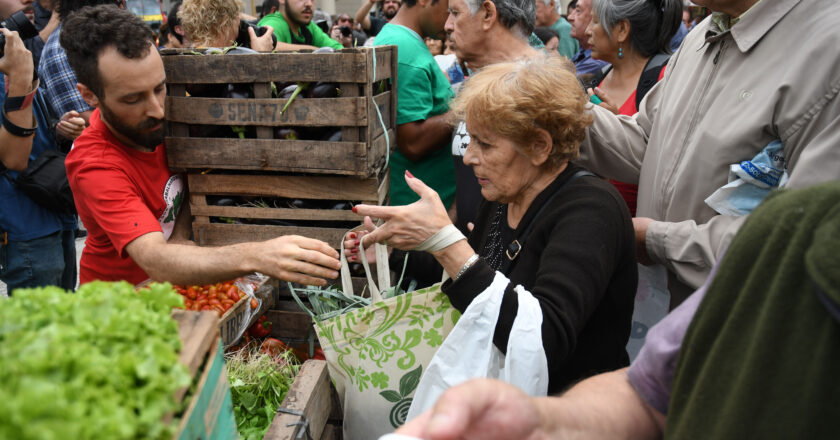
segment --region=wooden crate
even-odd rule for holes
[[[241,335],[238,331],[249,328],[262,314],[273,306],[274,298],[273,294],[262,299],[259,309],[255,310],[251,309],[250,301],[251,297],[247,295],[244,296],[221,316],[219,320],[219,327],[221,339],[224,347],[228,347],[236,343]]]
[[[179,336],[182,341],[182,349],[178,360],[187,367],[193,377],[197,377],[197,383],[186,410],[181,419],[178,431],[174,438],[180,440],[237,438],[238,434],[234,417],[230,390],[225,370],[223,352],[219,333],[218,316],[212,312],[198,312],[173,310],[173,318],[179,323]],[[183,399],[187,391],[186,387],[177,392],[175,396],[179,401]]]
[[[384,133],[389,132],[391,146],[395,146],[397,46],[383,46],[375,49],[367,48],[344,49],[335,53],[311,53],[307,51],[248,55],[189,55],[184,50],[164,51],[163,60],[167,78],[166,117],[169,126],[166,141],[169,167],[180,170],[205,169],[268,171],[344,175],[368,178],[381,174],[388,147]],[[271,84],[309,82],[338,83],[340,96],[332,98],[304,98],[300,96],[282,113],[286,99],[272,97]],[[274,139],[274,127],[334,127],[342,129],[341,141]],[[194,90],[200,84],[248,84],[253,86],[254,98],[243,99],[188,96],[188,89]],[[255,127],[254,137],[245,139],[190,137],[190,128],[197,126],[230,126]],[[383,122],[379,123],[378,108]]]
[[[378,176],[363,178],[348,176],[250,175],[210,174],[188,174],[191,213],[194,217],[193,228],[194,237],[199,245],[225,245],[250,241],[261,241],[283,235],[295,234],[323,240],[338,249],[343,234],[361,221],[360,217],[349,210],[317,209],[300,209],[285,207],[214,206],[208,202],[208,196],[234,196],[242,198],[274,198],[322,201],[330,200],[372,204],[384,204],[388,190],[387,171]],[[216,222],[217,218],[226,218],[251,224],[233,224]],[[256,224],[282,220],[286,225]]]
[[[335,440],[341,439],[340,415],[341,413],[334,388],[331,384],[326,362],[319,360],[308,360],[302,366],[281,405],[282,408],[300,413],[302,417],[297,415],[278,412],[274,418],[264,438],[268,440],[289,440],[308,437],[302,432],[305,428],[297,423],[305,419],[308,423],[310,438],[314,439]]]

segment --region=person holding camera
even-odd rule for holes
[[[249,25],[240,19],[241,3],[237,0],[184,0],[178,15],[186,35],[197,47],[227,47],[233,45],[235,41],[239,46],[243,46],[259,52],[271,52],[275,46],[275,41],[272,34],[273,29],[269,26],[262,30],[261,35],[257,35],[258,28]],[[247,39],[243,33],[247,31]]]
[[[348,26],[340,25],[337,21],[332,27],[330,31],[330,37],[335,40],[342,44],[343,47],[347,48],[351,48],[355,46],[355,40],[352,30]]]
[[[56,143],[51,127],[46,104],[38,89],[39,81],[34,74],[34,61],[17,32],[0,27],[4,41],[0,61],[0,89],[5,91],[0,97],[2,112],[2,126],[0,130],[0,228],[0,280],[6,283],[10,294],[17,288],[56,285],[66,289],[73,289],[76,283],[75,218],[72,213],[61,211],[58,207],[39,204],[23,188],[19,177],[33,174],[28,170],[36,160],[54,157],[53,163],[63,168],[63,157],[55,153]],[[76,122],[56,128],[71,137],[79,136],[85,124]]]

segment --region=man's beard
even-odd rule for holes
[[[305,27],[310,23],[311,19],[307,20],[302,19],[299,14],[291,10],[287,1],[284,4],[286,15],[292,21],[299,26]],[[311,9],[305,9],[300,12],[309,12],[311,17],[313,13]]]
[[[389,21],[395,17],[399,10],[398,8],[392,11],[388,10],[383,10],[383,15],[385,19]]]
[[[132,142],[144,148],[153,149],[159,145],[164,141],[166,125],[166,121],[162,119],[158,119],[150,118],[133,127],[125,124],[118,118],[103,104],[99,106],[103,118],[107,121],[111,128]],[[161,129],[153,131],[148,131],[148,129],[156,126],[161,123]]]

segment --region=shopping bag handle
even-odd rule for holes
[[[364,268],[371,296],[371,302],[378,302],[382,300],[380,288],[384,287],[386,289],[390,288],[391,284],[387,247],[378,243],[374,244],[377,262],[376,264],[378,284],[374,282],[369,263],[367,259],[365,250],[360,239],[359,252],[361,261]],[[352,282],[343,244],[349,233],[361,231],[365,230],[364,226],[360,225],[344,234],[340,247],[341,277],[342,289],[345,294],[354,294]]]

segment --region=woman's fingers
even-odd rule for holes
[[[436,193],[433,189],[428,186],[421,180],[415,177],[407,170],[405,173],[405,180],[410,189],[411,189],[422,198],[428,198]]]
[[[359,215],[372,217],[386,220],[392,217],[401,207],[397,206],[378,206],[374,205],[358,204],[352,208],[353,212]]]

